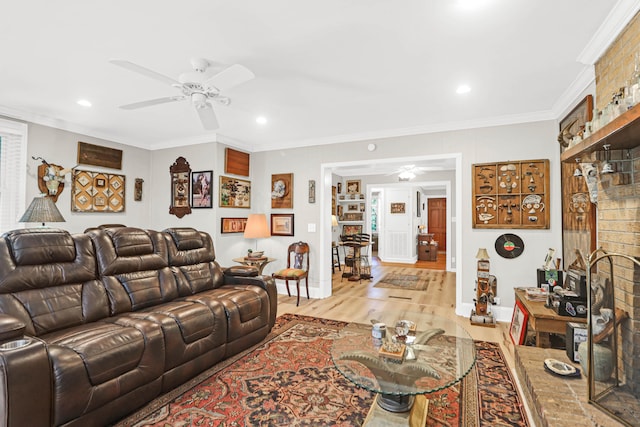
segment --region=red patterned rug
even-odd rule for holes
[[[142,409],[116,424],[117,427],[136,426],[334,426],[340,427],[361,426],[375,397],[372,393],[354,386],[334,368],[330,355],[331,343],[345,323],[337,321],[304,316],[286,314],[279,317],[273,331],[263,343],[233,358],[220,363],[182,386],[158,398]],[[521,400],[498,344],[487,342],[476,342],[477,356],[476,366],[462,382],[445,390],[427,395],[429,402],[429,416],[426,426],[461,426],[465,427],[528,426]]]

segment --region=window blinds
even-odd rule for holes
[[[27,139],[26,124],[4,120],[0,119],[0,234],[10,230],[23,227],[18,221],[25,209]]]

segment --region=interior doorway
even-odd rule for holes
[[[427,203],[428,209],[428,233],[434,234],[434,239],[438,244],[438,250],[443,252],[447,250],[447,198],[429,198]]]

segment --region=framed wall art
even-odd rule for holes
[[[512,342],[516,345],[520,345],[524,344],[527,328],[527,323],[529,314],[520,302],[521,301],[516,301],[516,304],[515,304],[510,327],[510,335]]]
[[[141,178],[135,178],[134,191],[134,201],[142,201],[143,188],[143,184],[144,180]]]
[[[115,169],[122,169],[122,150],[105,147],[82,142],[78,142],[77,157],[77,164],[83,164],[97,166]]]
[[[190,198],[189,200],[190,190],[190,174],[191,170],[189,164],[184,157],[178,157],[170,168],[171,182],[171,202],[169,210],[169,213],[181,218],[185,215],[191,213]]]
[[[390,213],[393,214],[404,214],[406,211],[406,204],[402,202],[397,202],[399,203],[390,203]]]
[[[593,95],[587,95],[569,114],[560,121],[559,126],[558,143],[559,141],[561,153],[562,152],[571,146],[573,136],[580,135],[584,135],[585,127],[587,122],[591,121],[593,113]]]
[[[239,233],[244,232],[246,225],[248,219],[243,217],[239,218],[232,218],[223,217],[221,220],[221,234],[234,233]]]
[[[251,181],[225,176],[220,176],[219,195],[219,207],[236,208],[251,208]]]
[[[225,148],[225,173],[244,176],[248,177],[250,170],[250,154],[232,149],[233,148]]]
[[[360,194],[361,192],[361,180],[347,180],[346,183],[346,189],[347,194]]]
[[[293,176],[292,172],[287,174],[273,174],[271,180],[271,208],[276,209],[293,209]]]
[[[315,203],[316,201],[316,184],[315,180],[309,180],[308,185],[308,189],[309,193],[308,198],[309,203]]]
[[[343,235],[348,236],[362,233],[363,227],[362,225],[349,224],[345,224],[344,226],[343,224]]]
[[[472,165],[472,172],[473,180],[472,184],[473,194],[472,198],[473,228],[516,229],[548,229],[550,225],[550,200],[549,159],[538,159],[477,164]]]
[[[271,214],[271,236],[294,236],[294,214]]]
[[[191,173],[191,208],[212,208],[212,204],[211,185],[213,177],[213,171],[199,171]]]
[[[125,211],[125,176],[100,172],[96,172],[80,170],[72,170],[72,189],[71,210],[75,212],[88,212],[119,213]]]

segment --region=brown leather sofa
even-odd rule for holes
[[[189,228],[174,228],[160,232],[120,226],[91,229],[82,234],[70,234],[64,230],[46,229],[17,230],[0,235],[0,426],[102,426],[117,420],[222,360],[254,345],[266,337],[274,324],[277,306],[276,290],[272,278],[257,275],[257,269],[240,266],[223,269],[216,263],[212,240],[208,234]]]

